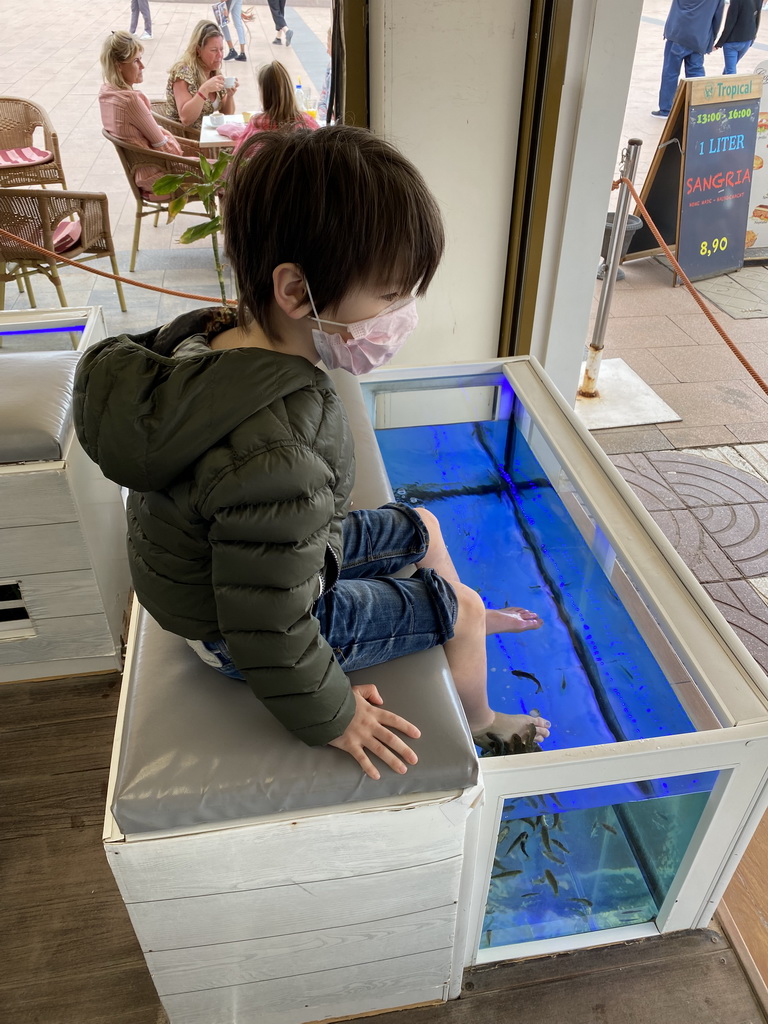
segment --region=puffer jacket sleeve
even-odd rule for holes
[[[223,473],[207,497],[214,590],[220,629],[236,664],[260,700],[284,726],[309,745],[325,744],[342,734],[354,714],[355,701],[349,683],[311,612],[319,591],[319,575],[323,570],[330,526],[334,516],[334,476],[331,467],[309,446],[287,441],[270,444]]]

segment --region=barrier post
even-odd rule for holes
[[[577,394],[581,397],[598,397],[597,384],[604,345],[604,337],[611,301],[620,261],[622,244],[626,228],[629,207],[630,193],[627,185],[621,182],[606,261],[606,266],[592,338],[588,349],[584,372]],[[622,154],[622,160],[620,177],[633,182],[642,141],[638,139],[630,139]]]

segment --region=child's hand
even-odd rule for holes
[[[417,764],[417,755],[401,738],[390,730],[395,729],[413,738],[421,736],[419,728],[382,707],[383,701],[376,687],[371,684],[352,686],[356,702],[356,709],[353,718],[344,733],[329,744],[348,753],[355,758],[368,776],[377,781],[380,777],[379,772],[366,754],[366,749],[377,756],[396,772],[403,774],[408,770],[404,761],[410,764]]]

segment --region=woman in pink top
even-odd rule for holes
[[[132,88],[143,81],[142,45],[130,32],[116,30],[106,39],[101,51],[101,64],[105,81],[99,92],[99,102],[103,127],[111,134],[123,141],[179,156],[183,150],[176,138],[158,125],[152,114],[149,100],[143,93]],[[167,172],[162,166],[149,164],[136,169],[135,182],[143,192],[150,194],[154,181]]]
[[[311,116],[300,110],[296,101],[294,88],[288,71],[280,62],[276,61],[262,67],[258,74],[258,83],[264,112],[252,115],[244,133],[240,137],[235,148],[236,153],[248,138],[259,132],[292,126],[297,129],[304,128],[315,130],[319,127],[317,123]]]

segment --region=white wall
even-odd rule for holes
[[[370,44],[371,126],[400,147],[422,172],[443,209],[447,239],[446,256],[426,299],[419,303],[420,326],[397,359],[399,365],[436,364],[495,357],[497,351],[525,54],[529,4],[524,0],[483,0],[471,4],[463,0],[370,0]]]
[[[420,304],[420,325],[394,365],[438,364],[492,358],[497,354],[530,3],[517,0],[370,0],[371,126],[396,144],[421,170],[439,202],[446,222],[447,254],[426,298]],[[539,291],[531,349],[570,402],[575,396],[595,281],[595,276],[634,55],[642,0],[575,0],[549,204],[549,225],[543,248]]]
[[[574,401],[579,379],[606,214],[609,208],[610,186],[616,174],[616,154],[622,128],[643,0],[576,0],[574,11],[554,162],[555,166],[549,205],[549,226],[542,254],[542,265],[531,349],[570,404]]]

